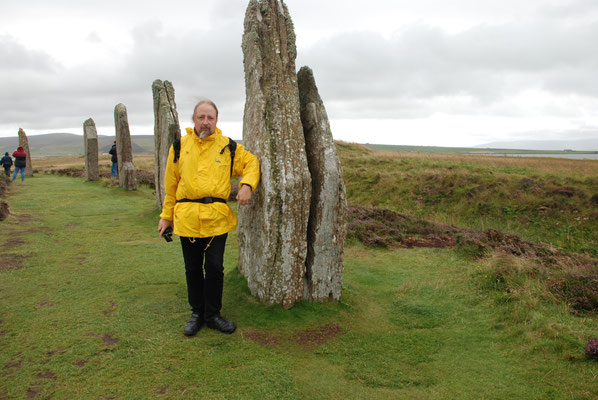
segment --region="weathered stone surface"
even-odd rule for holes
[[[25,132],[22,128],[19,128],[18,134],[19,140],[19,146],[23,148],[26,154],[26,160],[25,175],[28,176],[33,176],[33,170],[32,166],[30,150],[27,136]]]
[[[307,251],[304,299],[319,301],[340,299],[342,286],[344,251],[344,241],[346,234],[347,205],[342,167],[335,146],[327,114],[316,85],[312,70],[303,66],[298,73],[298,82],[301,112],[301,118],[305,136],[308,164],[312,181],[312,193],[307,236]]]
[[[84,137],[85,165],[86,180],[91,181],[95,181],[99,180],[98,150],[98,139],[96,127],[94,120],[90,118],[83,123]]]
[[[137,190],[137,183],[135,169],[133,164],[131,140],[127,112],[126,107],[122,104],[118,104],[115,108],[115,119],[117,154],[118,162],[119,184],[122,187],[128,190]]]
[[[168,81],[155,80],[152,85],[153,98],[154,102],[154,116],[155,122],[154,126],[155,146],[155,183],[156,205],[161,209],[165,198],[164,181],[164,176],[168,159],[169,148],[175,140],[181,137],[181,132],[175,100],[173,85]]]
[[[259,158],[261,169],[261,182],[253,196],[251,205],[239,207],[239,270],[247,278],[250,291],[266,304],[279,304],[286,308],[291,308],[296,301],[303,298],[305,269],[307,227],[311,189],[311,183],[305,151],[305,142],[300,117],[299,99],[295,68],[296,51],[294,30],[286,5],[280,0],[251,0],[246,11],[243,45],[246,91],[246,101],[244,115],[243,139],[246,147]]]

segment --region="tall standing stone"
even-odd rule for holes
[[[28,176],[33,176],[33,170],[32,166],[30,150],[27,136],[25,132],[22,128],[19,128],[18,134],[19,140],[19,146],[23,148],[26,154],[26,160],[25,175]]]
[[[243,138],[245,146],[260,159],[261,182],[253,196],[251,205],[239,207],[239,270],[247,279],[250,291],[266,304],[279,304],[286,308],[292,307],[295,302],[303,298],[307,245],[306,241],[311,191],[311,183],[305,150],[305,142],[300,117],[299,99],[295,66],[296,50],[294,29],[287,7],[281,0],[250,0],[244,22],[243,48],[246,90],[246,101],[244,115]]]
[[[131,140],[127,112],[126,107],[122,104],[118,104],[115,108],[115,120],[117,152],[118,163],[119,185],[128,190],[136,190],[137,188],[136,172],[133,164]]]
[[[153,98],[154,102],[154,118],[155,122],[154,126],[155,152],[155,190],[157,207],[161,209],[165,198],[164,180],[164,176],[168,159],[169,148],[175,140],[181,138],[181,132],[175,100],[173,85],[168,81],[155,80],[152,85]]]
[[[85,166],[86,180],[91,181],[95,181],[99,180],[98,151],[98,139],[96,126],[92,118],[87,119],[83,124],[84,136]]]
[[[307,236],[307,250],[305,286],[305,298],[309,300],[339,300],[341,296],[344,253],[344,241],[346,234],[346,226],[347,206],[342,167],[335,146],[327,114],[316,85],[312,70],[303,66],[298,73],[298,82],[301,110],[301,118],[305,136],[308,164],[312,181],[312,193]]]

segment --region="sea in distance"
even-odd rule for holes
[[[475,153],[474,155],[494,156],[507,157],[540,157],[555,158],[578,159],[587,159],[598,160],[598,153],[581,154],[571,153],[573,154],[562,153],[544,154],[514,153]]]

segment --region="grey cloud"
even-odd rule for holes
[[[87,41],[91,43],[101,43],[102,41],[101,37],[100,36],[96,31],[91,31],[87,36]]]
[[[413,26],[388,39],[370,32],[348,33],[334,37],[303,50],[299,62],[312,67],[321,90],[328,101],[338,105],[334,110],[335,116],[353,116],[365,99],[385,99],[389,106],[382,105],[374,111],[373,117],[397,117],[396,107],[401,104],[433,105],[435,97],[470,96],[474,105],[486,107],[507,97],[529,89],[542,89],[556,94],[569,93],[597,97],[598,86],[595,82],[595,72],[598,65],[598,23],[577,24],[562,24],[557,21],[544,20],[533,24],[514,23],[495,26],[478,26],[459,34],[448,34],[438,29],[425,26]],[[438,111],[428,107],[427,113]]]
[[[133,45],[128,53],[119,58],[100,63],[95,62],[68,68],[63,67],[46,54],[25,48],[10,38],[0,37],[0,54],[11,57],[11,63],[0,66],[0,79],[12,82],[0,98],[0,118],[4,124],[22,125],[25,120],[30,129],[47,129],[56,126],[79,126],[86,118],[93,117],[97,125],[113,125],[113,109],[116,104],[123,103],[128,107],[130,124],[153,125],[153,104],[151,86],[155,79],[169,80],[174,83],[182,121],[187,121],[186,113],[197,96],[208,96],[221,105],[222,118],[241,119],[242,113],[244,89],[241,47],[241,28],[224,23],[214,30],[197,30],[169,33],[164,32],[159,21],[151,20],[132,28]]]
[[[564,19],[574,19],[576,20],[588,18],[595,18],[598,14],[598,5],[595,0],[571,0],[561,4],[549,5],[542,9],[541,13],[545,16],[557,19],[561,21]]]
[[[133,71],[140,85],[158,79],[171,81],[175,87],[177,104],[182,113],[186,112],[196,100],[198,96],[210,97],[221,106],[221,114],[223,119],[230,118],[237,119],[241,117],[244,92],[244,81],[241,46],[241,28],[228,24],[223,24],[217,29],[208,31],[200,30],[189,31],[177,36],[170,34],[163,34],[155,29],[151,23],[137,29],[134,35],[135,43],[133,51],[123,63],[123,70]],[[187,119],[185,114],[182,118]]]
[[[240,47],[241,35],[238,29],[233,30],[221,29],[217,31],[206,31],[194,30],[177,37],[170,34],[158,34],[152,23],[137,29],[134,35],[135,43],[133,51],[124,62],[123,69],[134,71],[142,80],[154,79],[161,75],[174,82],[176,78],[183,85],[195,85],[202,84],[213,90],[217,89],[225,91],[229,91],[234,86],[238,85],[242,78],[242,56]]]
[[[41,51],[33,51],[29,50],[18,42],[15,38],[7,35],[0,35],[0,54],[2,61],[0,68],[1,71],[21,71],[25,70],[43,72],[55,72],[60,70],[61,65],[48,54]]]

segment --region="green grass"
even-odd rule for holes
[[[12,185],[7,199],[13,214],[0,224],[4,233],[0,242],[0,369],[0,398],[122,398],[359,399],[589,399],[598,397],[598,363],[583,359],[583,347],[588,336],[598,336],[598,323],[594,315],[572,316],[564,305],[551,299],[506,296],[488,285],[486,271],[492,269],[452,250],[422,249],[372,250],[353,243],[346,248],[343,299],[337,303],[299,303],[290,310],[264,306],[251,295],[244,279],[236,270],[237,246],[235,233],[230,235],[225,257],[225,285],[223,314],[237,323],[240,329],[230,336],[203,328],[195,338],[185,338],[181,331],[189,315],[181,251],[177,241],[168,244],[156,236],[158,214],[151,191],[143,187],[133,193],[98,182],[51,175],[40,175]]]

